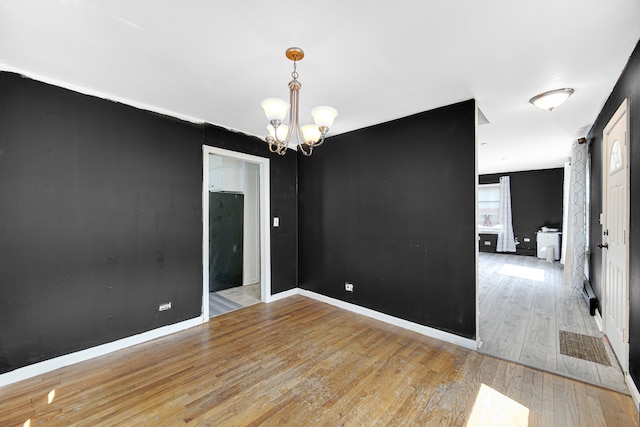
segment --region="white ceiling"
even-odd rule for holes
[[[290,45],[302,47],[307,55],[298,65],[301,84],[301,121],[312,122],[309,111],[315,105],[332,105],[340,111],[330,134],[338,134],[469,99],[474,97],[491,124],[479,126],[479,173],[487,173],[558,167],[569,157],[569,148],[574,138],[585,136],[607,98],[640,37],[640,0],[540,0],[528,2],[510,0],[404,1],[363,1],[327,0],[320,2],[289,1],[133,0],[0,0],[0,68],[69,88],[194,121],[207,122],[261,137],[267,132],[259,101],[268,97],[287,98],[292,63],[283,54]],[[537,93],[563,87],[575,88],[574,96],[553,112],[539,110],[527,102]]]

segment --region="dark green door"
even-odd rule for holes
[[[210,276],[209,291],[213,292],[242,285],[243,255],[243,230],[244,208],[244,194],[219,192],[209,192],[209,219],[210,245],[209,260]]]

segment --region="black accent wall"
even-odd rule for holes
[[[564,168],[559,168],[549,169],[480,175],[479,184],[487,184],[498,183],[501,176],[509,176],[511,186],[512,220],[515,236],[520,243],[516,248],[516,254],[537,256],[536,234],[542,226],[552,227],[561,229],[563,216],[563,200]],[[526,242],[527,237],[530,241]]]
[[[3,72],[0,76],[1,109],[0,114],[0,339],[2,372],[198,316],[201,312],[202,230],[201,220],[202,134],[198,127],[115,103],[79,94]],[[158,312],[158,304],[171,301],[173,309]]]
[[[263,141],[213,126],[196,125],[34,81],[12,73],[0,72],[0,255],[0,373],[199,316],[202,305],[202,143],[271,158],[272,210],[283,216],[283,226],[272,234],[272,253],[287,255],[287,260],[275,259],[272,266],[272,289],[274,293],[297,286],[296,179],[296,156],[270,156]],[[172,310],[158,312],[158,305],[172,301]]]
[[[476,273],[475,196],[476,186],[475,163],[475,100],[464,102],[330,138],[308,159],[299,154],[299,239],[300,287],[384,313],[468,338],[474,338],[476,333]],[[354,292],[345,292],[345,281],[353,282]]]
[[[618,81],[588,135],[589,149],[591,156],[591,190],[590,281],[598,299],[602,300],[602,261],[601,250],[595,246],[602,241],[602,227],[599,222],[599,216],[602,211],[602,148],[603,130],[625,98],[630,98],[629,114],[630,126],[630,189],[629,272],[630,293],[629,340],[630,352],[629,371],[636,385],[640,384],[640,214],[639,210],[640,202],[640,42],[636,47]]]

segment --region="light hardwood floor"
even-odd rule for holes
[[[589,315],[586,305],[580,293],[563,284],[563,266],[558,262],[551,263],[534,257],[502,254],[479,253],[479,313],[480,323],[479,334],[482,341],[481,352],[521,363],[622,392],[629,393],[622,372],[609,345],[605,343],[612,367],[560,354],[559,343],[559,329],[591,336],[602,337],[594,318]],[[511,274],[521,274],[529,277],[519,277]]]
[[[30,419],[30,425],[147,426],[253,426],[257,425],[324,426],[464,426],[471,415],[487,418],[512,415],[512,420],[496,418],[484,426],[638,426],[638,415],[629,396],[491,357],[368,318],[301,296],[293,296],[267,305],[260,303],[214,318],[207,324],[56,371],[0,389],[0,426],[21,426]],[[473,410],[476,399],[484,405]],[[54,389],[55,395],[51,403],[46,402]]]

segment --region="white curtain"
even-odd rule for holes
[[[587,184],[586,175],[586,168],[588,156],[588,148],[586,143],[581,144],[574,140],[571,152],[568,227],[563,233],[567,243],[564,274],[564,283],[576,289],[582,289],[585,276],[586,232],[586,188]]]
[[[502,227],[498,234],[496,251],[501,252],[516,252],[515,240],[512,222],[511,194],[510,189],[510,176],[502,176],[500,179],[500,196],[499,217],[499,221]]]

